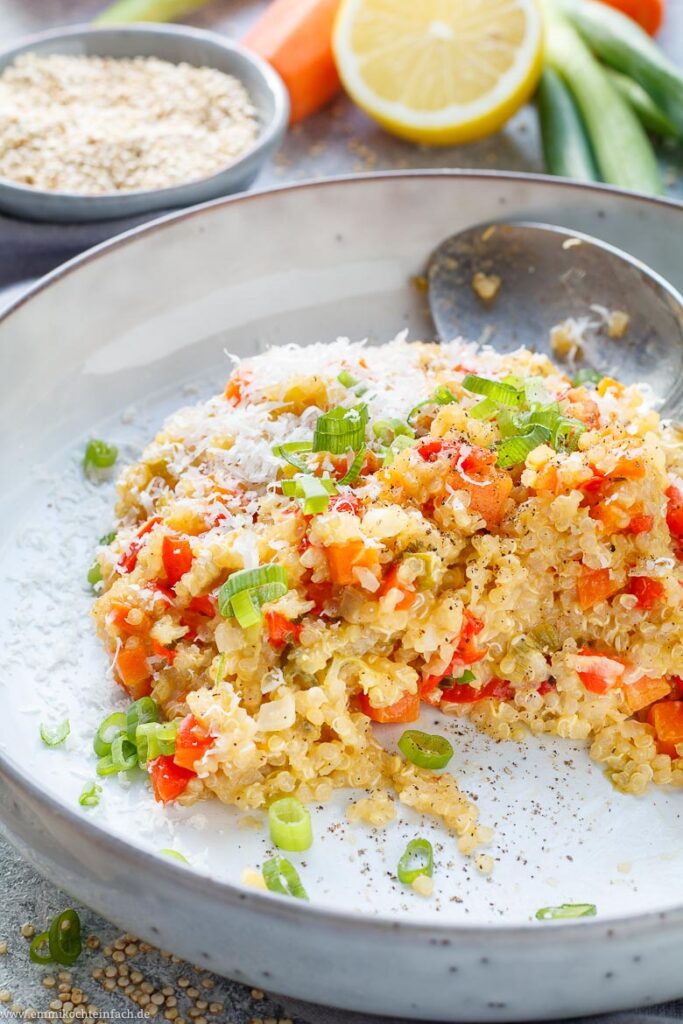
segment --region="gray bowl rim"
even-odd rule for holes
[[[26,792],[45,814],[68,824],[77,836],[80,832],[90,843],[130,865],[131,870],[154,873],[166,886],[182,886],[190,893],[212,900],[227,909],[242,905],[264,920],[275,917],[302,928],[315,919],[351,934],[358,931],[375,933],[378,940],[389,934],[403,934],[410,938],[458,938],[512,946],[520,942],[532,945],[538,943],[538,922],[515,924],[503,922],[489,925],[415,922],[408,917],[402,920],[386,915],[363,915],[353,911],[336,910],[273,893],[241,888],[203,874],[126,842],[43,791],[18,764],[0,751],[0,772],[21,791]],[[212,209],[231,204],[256,202],[274,193],[323,190],[375,181],[380,188],[382,183],[401,178],[428,183],[436,177],[454,181],[496,181],[548,185],[560,194],[569,186],[581,191],[618,196],[635,205],[650,204],[683,215],[683,201],[651,196],[620,188],[533,173],[458,169],[426,169],[347,175],[256,190],[214,200],[186,209],[165,214],[147,223],[128,230],[74,257],[37,281],[0,314],[0,331],[11,315],[53,283],[147,233],[155,233],[173,222],[207,215]],[[675,933],[683,924],[683,901],[671,907],[618,917],[600,917],[558,921],[543,930],[546,943],[584,942],[590,935],[613,939],[618,931],[637,936],[664,931]]]
[[[260,154],[265,158],[270,147],[287,127],[290,109],[289,95],[280,74],[258,55],[234,40],[213,31],[190,26],[149,22],[142,23],[100,26],[83,23],[52,29],[22,37],[0,51],[0,62],[7,62],[41,44],[87,35],[94,38],[116,34],[144,37],[172,37],[213,44],[244,59],[254,67],[273,97],[275,111],[268,124],[263,124],[255,142],[238,157],[210,175],[158,189],[125,190],[102,193],[83,193],[33,188],[0,175],[0,189],[28,198],[47,197],[56,201],[81,203],[91,201],[100,205],[148,197],[168,197],[168,209],[178,205],[183,190],[209,185],[228,171],[239,169]]]

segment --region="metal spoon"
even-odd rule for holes
[[[430,310],[441,342],[460,336],[489,342],[500,352],[510,352],[521,346],[545,353],[557,362],[561,362],[551,344],[550,329],[570,319],[589,319],[582,332],[584,344],[563,355],[570,376],[582,367],[590,367],[627,383],[648,383],[661,401],[660,412],[667,414],[680,413],[683,402],[683,298],[667,281],[636,259],[608,244],[583,234],[545,224],[520,222],[481,224],[449,237],[431,254],[427,270]],[[606,313],[625,312],[629,319],[622,337],[610,337]],[[488,291],[496,294],[489,298],[480,297]]]

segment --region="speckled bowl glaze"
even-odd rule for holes
[[[378,341],[408,327],[412,337],[430,336],[423,295],[413,284],[432,249],[446,234],[487,219],[523,217],[586,231],[633,253],[682,287],[683,206],[606,189],[505,174],[438,172],[375,176],[307,185],[226,200],[170,217],[97,248],[49,276],[0,320],[0,534],[3,544],[0,574],[0,690],[4,727],[0,732],[0,815],[11,838],[44,875],[121,926],[196,963],[278,993],[364,1012],[436,1020],[524,1020],[588,1014],[683,996],[679,963],[683,924],[681,792],[652,791],[640,799],[617,794],[581,747],[551,740],[493,744],[464,723],[426,714],[422,726],[450,734],[457,752],[451,764],[463,788],[478,799],[482,822],[495,825],[495,874],[482,878],[437,825],[405,810],[381,833],[343,824],[348,792],[314,813],[316,843],[296,862],[312,899],[310,905],[243,887],[241,869],[259,864],[271,852],[265,831],[239,825],[239,815],[213,803],[161,811],[143,782],[106,781],[98,808],[79,808],[77,795],[94,776],[91,736],[103,710],[119,700],[87,618],[91,597],[84,582],[96,538],[110,528],[113,486],[85,484],[78,464],[89,434],[118,442],[124,460],[132,457],[170,409],[221,388],[230,367],[223,350],[245,355],[294,340],[303,344],[344,334]],[[430,836],[436,849],[435,898],[426,901],[396,884],[394,869],[408,837]],[[597,917],[548,925],[533,918],[540,906],[576,901],[596,903]],[[63,750],[40,745],[37,728],[69,716],[72,732]],[[191,864],[186,867],[159,854],[162,847],[178,848]],[[391,748],[397,732],[385,726],[380,738]]]
[[[244,154],[216,173],[195,181],[166,188],[91,195],[43,190],[24,186],[0,177],[0,209],[25,219],[66,223],[113,219],[189,206],[246,189],[253,181],[264,163],[278,148],[286,130],[289,116],[289,97],[281,78],[269,65],[247,49],[218,34],[185,26],[142,24],[108,27],[78,26],[49,31],[24,39],[0,53],[0,73],[22,53],[110,56],[117,58],[152,56],[175,63],[185,62],[195,66],[208,66],[236,77],[243,83],[256,110],[259,129],[256,141]]]

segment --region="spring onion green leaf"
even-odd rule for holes
[[[416,730],[405,730],[399,739],[398,746],[403,755],[413,764],[426,769],[437,770],[445,767],[451,759],[454,753],[453,748],[449,741],[444,737]]]
[[[159,721],[159,711],[157,703],[153,698],[146,696],[137,700],[129,706],[126,715],[126,726],[127,738],[133,745],[136,741],[136,732],[138,725],[149,723],[155,723]]]
[[[524,402],[524,392],[517,387],[510,384],[485,378],[467,373],[462,382],[462,386],[468,391],[491,399],[499,405],[511,408],[520,408]]]
[[[366,445],[362,444],[350,465],[346,473],[339,482],[342,485],[348,485],[354,482],[359,475],[363,467],[366,453]]]
[[[567,903],[552,907],[554,906],[540,908],[536,913],[535,917],[539,920],[552,920],[571,919],[596,916],[597,912],[597,908],[595,904],[571,904]]]
[[[122,712],[115,712],[107,717],[100,725],[95,735],[93,742],[93,747],[94,751],[99,758],[103,758],[107,756],[111,753],[111,746],[114,739],[126,731],[127,725],[127,721],[126,714]]]
[[[99,804],[102,789],[103,788],[96,783],[92,783],[91,785],[84,787],[79,797],[79,805],[86,807],[93,807]]]
[[[419,876],[423,875],[431,878],[433,874],[433,849],[431,843],[423,838],[417,838],[409,842],[397,865],[397,878],[404,884],[411,885]]]
[[[160,756],[169,756],[175,753],[177,732],[179,723],[175,720],[168,722],[147,722],[137,725],[135,744],[137,748],[138,764],[142,766]]]
[[[485,398],[469,410],[469,415],[474,418],[483,421],[491,419],[499,412],[499,405],[491,398]]]
[[[320,416],[316,424],[313,443],[313,452],[326,451],[336,454],[342,454],[350,448],[356,452],[365,441],[365,432],[368,420],[367,405],[362,404],[350,408],[338,407]]]
[[[501,443],[498,448],[497,465],[502,468],[510,468],[524,462],[530,452],[541,445],[551,440],[551,432],[547,428],[537,424],[532,427],[527,433],[509,438]]]
[[[50,952],[54,961],[64,966],[70,966],[74,964],[82,952],[81,931],[81,925],[79,917],[75,910],[67,909],[60,914],[52,921],[48,933],[48,937]]]
[[[185,856],[178,851],[174,849],[170,848],[162,848],[159,852],[164,855],[168,857],[186,865],[189,865],[189,862]]]
[[[302,852],[310,848],[313,841],[313,835],[310,813],[299,800],[291,797],[286,797],[276,801],[269,806],[268,817],[271,840],[278,848],[293,852]]]
[[[64,742],[70,733],[70,721],[66,719],[52,730],[50,730],[41,724],[40,727],[40,736],[44,744],[49,747],[55,747]]]
[[[46,931],[35,936],[30,943],[29,952],[30,961],[44,966],[55,962],[49,949],[49,933]],[[42,951],[45,946],[45,952]]]
[[[281,458],[302,473],[312,473],[311,468],[295,453],[307,453],[313,450],[313,441],[296,441],[273,446],[272,451],[275,456]]]
[[[277,856],[265,861],[261,870],[267,887],[270,891],[308,901],[308,896],[296,870],[288,859]]]
[[[91,439],[87,443],[83,459],[83,467],[86,472],[94,470],[102,470],[111,468],[116,462],[118,455],[118,450],[116,446],[98,439]]]
[[[261,608],[263,604],[276,600],[285,595],[288,589],[288,581],[286,569],[273,563],[253,569],[245,569],[232,573],[219,591],[218,600],[220,614],[224,617],[235,616],[243,629],[261,622]]]

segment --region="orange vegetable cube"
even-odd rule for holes
[[[659,752],[668,754],[673,758],[677,757],[676,745],[683,744],[683,701],[663,701],[652,706],[648,718],[655,731]]]
[[[330,576],[334,584],[350,586],[358,583],[353,571],[357,567],[364,567],[370,569],[376,568],[379,563],[379,556],[377,550],[366,546],[362,540],[354,540],[341,544],[330,545],[326,550],[326,554]]]
[[[637,681],[623,687],[625,702],[632,714],[671,694],[671,686],[664,678],[643,677]]]
[[[585,611],[602,601],[607,599],[621,589],[621,584],[612,578],[608,568],[595,570],[585,568],[577,583],[577,593],[581,609]]]

